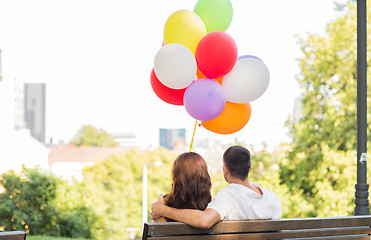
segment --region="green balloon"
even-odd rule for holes
[[[226,31],[230,24],[232,20],[233,13],[233,9],[230,0],[198,0],[194,8],[194,12],[202,19],[207,29],[207,33],[215,31]]]

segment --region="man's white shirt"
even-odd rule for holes
[[[219,213],[221,220],[236,220],[259,219],[280,219],[282,214],[282,206],[276,194],[269,190],[261,187],[254,183],[250,182],[251,187],[259,188],[263,194],[260,195],[251,189],[240,184],[230,184],[218,192],[213,200],[209,203],[207,207],[215,210]]]

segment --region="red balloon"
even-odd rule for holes
[[[195,55],[198,67],[203,74],[208,78],[215,79],[223,76],[230,72],[234,66],[236,62],[238,53],[236,44],[232,37],[227,34],[227,33],[219,31],[215,31],[207,34],[201,39],[197,46]]]
[[[152,88],[155,93],[159,98],[167,103],[175,105],[184,105],[183,102],[184,93],[186,89],[187,88],[181,89],[173,89],[166,86],[161,83],[155,74],[154,69],[152,69],[151,75],[150,80],[151,78],[151,84]]]

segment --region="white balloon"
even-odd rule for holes
[[[154,64],[154,70],[156,75],[161,83],[170,88],[177,89],[181,89],[185,88],[190,85],[195,78],[197,70],[197,64],[194,56],[192,52],[186,47],[180,44],[175,43],[171,43],[164,46],[158,51],[155,57]]]
[[[270,76],[269,71],[267,67],[261,60],[254,58],[244,58],[237,61],[234,67],[223,79],[222,85],[226,92],[227,97],[227,101],[231,102],[240,103],[247,103],[255,100],[261,96],[266,90],[269,84]]]

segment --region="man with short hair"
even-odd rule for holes
[[[282,206],[276,194],[248,180],[248,175],[251,170],[251,165],[250,152],[245,148],[241,146],[231,146],[225,152],[223,156],[223,172],[225,180],[229,183],[228,186],[218,192],[213,200],[208,205],[204,211],[189,209],[177,209],[166,206],[162,196],[152,205],[152,210],[151,214],[153,219],[163,216],[174,220],[186,223],[194,227],[203,228],[209,228],[215,224],[222,220],[236,220],[259,219],[280,219],[282,214]]]

